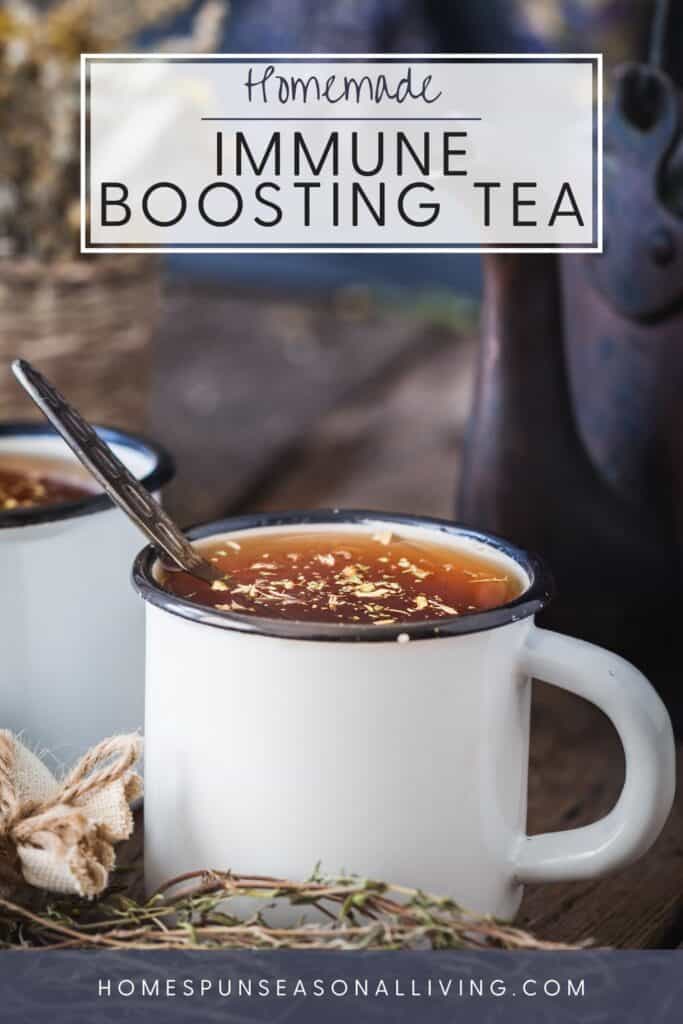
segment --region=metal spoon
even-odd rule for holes
[[[112,500],[122,509],[136,526],[179,568],[206,582],[221,578],[221,574],[199,554],[155,499],[129,471],[93,428],[35,368],[25,360],[17,359],[11,364],[15,376],[38,407],[61,435],[83,465],[98,481]]]

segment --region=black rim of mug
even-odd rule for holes
[[[105,493],[97,493],[77,501],[27,508],[0,511],[0,530],[49,523],[93,514],[113,508],[113,504]],[[132,434],[114,427],[95,425],[96,432],[109,444],[119,445],[152,458],[154,462],[153,468],[140,480],[148,490],[154,492],[167,484],[175,475],[175,463],[169,453],[160,445],[138,434]],[[16,422],[0,423],[0,441],[7,438],[58,438],[59,434],[50,425],[33,422]]]
[[[376,528],[385,525],[418,527],[452,537],[461,537],[482,543],[492,550],[512,558],[529,579],[529,585],[515,600],[489,610],[416,623],[399,623],[390,626],[303,622],[218,611],[194,603],[164,590],[154,577],[154,567],[159,554],[153,545],[148,545],[136,557],[132,572],[132,584],[143,599],[163,610],[203,625],[264,636],[315,641],[359,642],[396,641],[400,635],[412,640],[465,635],[500,627],[534,615],[547,605],[554,593],[554,581],[542,559],[497,536],[475,530],[449,520],[365,510],[331,509],[245,515],[194,526],[185,532],[190,540],[200,540],[225,534],[276,526],[327,525],[357,525]]]

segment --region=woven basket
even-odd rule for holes
[[[123,255],[109,258],[101,256],[52,267],[30,261],[0,262],[0,420],[41,418],[38,412],[18,387],[8,365],[13,358],[22,357],[34,362],[78,408],[93,421],[133,430],[145,428],[151,364],[150,339],[159,316],[161,293],[160,263],[151,257]]]

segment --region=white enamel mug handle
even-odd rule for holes
[[[617,803],[607,815],[593,824],[576,829],[522,838],[516,854],[515,879],[523,883],[578,880],[596,876],[624,866],[643,854],[657,838],[669,814],[675,793],[675,750],[671,723],[665,707],[647,679],[632,665],[617,655],[583,641],[532,626],[527,642],[521,651],[521,670],[525,676],[536,678],[582,697],[599,707],[610,719],[618,733],[624,749],[626,765],[625,782]]]

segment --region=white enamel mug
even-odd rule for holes
[[[304,879],[319,861],[325,873],[352,872],[452,896],[471,910],[510,919],[520,904],[523,883],[589,878],[623,866],[643,854],[659,834],[671,808],[675,788],[674,745],[670,719],[660,699],[643,675],[621,657],[581,641],[535,627],[534,615],[550,597],[550,581],[540,561],[504,541],[445,522],[379,513],[337,511],[235,518],[189,532],[194,540],[294,529],[375,531],[387,525],[400,536],[437,540],[459,550],[484,552],[521,580],[525,590],[515,601],[497,609],[420,624],[391,626],[296,623],[234,615],[203,608],[163,591],[157,581],[154,549],[146,548],[136,559],[133,582],[147,604],[145,857],[148,889],[186,871],[207,868]],[[606,817],[584,828],[530,837],[526,833],[530,695],[533,676],[590,700],[610,716],[626,754],[626,780],[617,804]]]
[[[68,763],[108,735],[142,728],[144,713],[144,617],[129,584],[130,563],[139,546],[140,534],[103,493],[94,493],[79,502],[0,512],[0,726],[22,734],[34,748],[47,749],[59,763]],[[97,429],[128,467],[150,489],[157,492],[173,475],[171,459],[161,448],[138,437],[111,429]],[[40,424],[0,423],[0,455],[58,457],[78,466],[74,455],[50,427]]]

